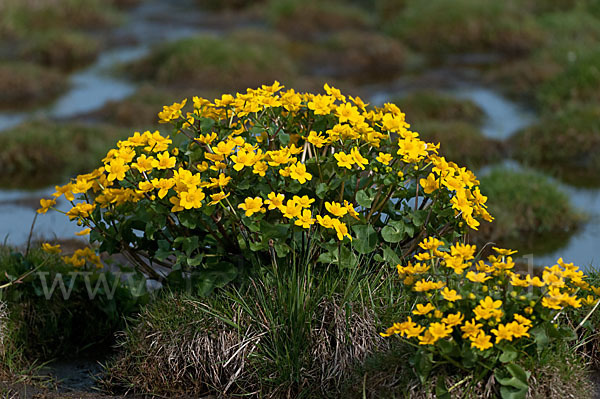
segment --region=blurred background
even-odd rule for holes
[[[157,125],[157,114],[163,106],[196,95],[211,99],[277,81],[298,91],[321,92],[325,82],[376,106],[392,101],[400,106],[412,128],[428,141],[441,142],[441,155],[476,171],[496,222],[483,225],[470,239],[479,243],[490,241],[517,249],[523,257],[531,254],[536,265],[552,265],[559,256],[586,268],[599,265],[600,223],[600,0],[255,0],[0,0],[0,239],[5,245],[22,246],[30,239],[66,242],[80,229],[57,211],[39,216],[32,227],[40,197],[48,196],[71,177],[96,167],[108,149],[133,132],[169,128]]]

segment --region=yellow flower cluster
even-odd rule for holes
[[[409,316],[405,322],[395,323],[381,335],[385,337],[397,334],[404,337],[417,339],[420,345],[434,345],[439,339],[450,339],[453,343],[469,339],[471,347],[483,351],[501,342],[530,337],[530,331],[538,321],[553,320],[558,311],[568,307],[579,308],[583,303],[589,306],[595,304],[600,290],[586,282],[584,273],[571,263],[565,263],[561,257],[554,266],[544,268],[540,276],[521,275],[513,271],[515,264],[510,256],[514,251],[493,247],[495,254],[488,256],[488,262],[475,261],[476,246],[457,243],[447,249],[441,240],[429,237],[418,245],[423,251],[414,256],[415,261],[404,266],[398,265],[397,269],[400,277],[416,298],[417,302],[412,314],[418,316],[416,321]]]
[[[372,108],[358,97],[346,97],[338,89],[324,85],[325,94],[297,93],[276,83],[233,95],[226,94],[212,101],[198,97],[165,106],[158,115],[161,123],[172,124],[176,132],[171,136],[156,131],[136,132],[108,152],[100,167],[90,173],[81,175],[62,187],[57,186],[52,199],[42,200],[40,212],[45,212],[63,195],[72,205],[66,216],[93,230],[94,239],[115,234],[108,226],[123,222],[138,209],[149,209],[164,216],[167,242],[179,235],[183,225],[200,225],[219,242],[229,240],[229,247],[240,247],[236,236],[248,237],[241,224],[267,220],[271,224],[311,230],[339,240],[356,240],[351,235],[354,225],[380,223],[388,204],[404,204],[400,199],[409,197],[408,190],[423,204],[428,200],[436,201],[436,208],[454,209],[454,218],[445,213],[455,228],[461,228],[462,221],[475,230],[479,224],[478,219],[491,220],[474,174],[437,154],[440,146],[422,141],[405,120],[404,114],[394,103]],[[192,215],[193,222],[181,222],[182,215]],[[202,221],[200,214],[213,216]],[[448,266],[457,259],[447,258]],[[397,211],[413,212],[406,207]]]

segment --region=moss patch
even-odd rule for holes
[[[272,25],[277,29],[292,37],[303,40],[316,39],[327,33],[351,29],[364,29],[372,24],[371,17],[368,12],[363,9],[348,3],[347,1],[329,0],[269,0],[267,13]]]
[[[502,157],[502,147],[500,143],[492,139],[485,137],[478,128],[470,124],[459,121],[431,121],[411,125],[412,129],[420,133],[422,138],[429,142],[440,143],[440,154],[447,159],[469,167],[474,168],[490,163],[499,161]]]
[[[0,134],[0,167],[4,171],[0,181],[0,185],[20,186],[27,187],[37,180],[48,184],[60,181],[77,173],[88,171],[98,166],[100,161],[118,140],[127,136],[130,132],[126,129],[103,125],[89,126],[81,124],[65,124],[46,121],[33,121],[21,125]]]
[[[484,115],[483,110],[470,100],[462,99],[458,99],[450,95],[434,91],[424,90],[420,91],[412,92],[406,96],[393,100],[407,116],[409,124],[418,124],[431,120],[442,121],[462,121],[470,123],[480,123]]]
[[[556,110],[562,108],[567,103],[573,103],[584,104],[592,102],[600,103],[600,50],[593,53],[584,55],[579,60],[575,54],[572,64],[567,67],[565,71],[554,78],[544,83],[537,94],[538,100],[543,106]]]
[[[93,61],[100,51],[100,45],[98,41],[85,34],[75,32],[59,31],[53,31],[37,35],[31,38],[23,47],[20,52],[22,58],[42,65],[56,68],[67,71],[87,64]]]
[[[67,88],[67,81],[65,76],[55,71],[31,64],[23,63],[5,63],[0,65],[0,107],[15,107],[21,105],[34,105],[49,101],[57,96]]]
[[[405,69],[405,66],[410,55],[407,49],[398,40],[376,33],[349,30],[332,34],[315,46],[307,46],[301,58],[305,63],[305,68],[314,73],[342,79],[350,79],[358,81],[391,80]]]
[[[587,186],[600,186],[600,159],[598,155],[600,151],[600,105],[589,105],[569,108],[554,114],[548,115],[537,124],[516,134],[510,141],[515,157],[521,161],[530,165],[541,167],[569,182]]]
[[[427,1],[409,0],[400,13],[386,24],[387,31],[417,49],[434,56],[451,53],[468,53],[481,51],[490,52],[498,52],[510,55],[519,55],[526,54],[540,45],[544,38],[543,32],[531,15],[524,13],[519,2],[486,0],[459,0],[450,2],[446,0],[433,0]]]
[[[544,237],[552,236],[565,238],[568,234],[574,232],[583,220],[583,216],[573,208],[566,193],[559,189],[555,182],[539,173],[530,171],[513,171],[501,168],[493,170],[489,175],[480,178],[480,185],[482,193],[488,197],[487,205],[489,211],[495,219],[492,223],[483,222],[478,231],[473,234],[476,242],[482,244],[488,241],[494,242],[501,246],[526,251],[536,246],[536,241]]]
[[[101,0],[5,0],[0,3],[0,37],[6,36],[11,37],[28,37],[33,33],[56,29],[79,28],[87,29],[106,26],[115,22],[118,16],[114,9],[106,6],[105,2]]]
[[[225,91],[240,90],[276,80],[284,81],[294,74],[294,65],[277,41],[269,41],[266,32],[261,43],[243,39],[239,35],[223,38],[203,35],[166,44],[158,47],[145,59],[132,63],[125,68],[132,77],[177,87],[215,89]]]

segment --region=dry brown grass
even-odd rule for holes
[[[264,366],[271,361],[267,348],[270,332],[283,326],[272,326],[266,319],[262,322],[254,316],[262,314],[260,310],[252,317],[237,303],[228,303],[230,320],[239,325],[239,329],[211,314],[215,309],[209,302],[192,299],[186,299],[175,296],[167,301],[171,309],[184,317],[161,317],[157,309],[144,311],[140,318],[140,323],[123,339],[120,356],[110,368],[108,376],[102,384],[111,391],[124,391],[128,393],[196,396],[214,393],[220,397],[242,396],[272,398],[290,398],[305,390],[318,391],[317,397],[336,395],[352,368],[376,348],[384,349],[388,343],[378,337],[373,316],[370,311],[344,306],[332,299],[321,302],[314,317],[310,337],[306,343],[306,355],[312,360],[302,372],[303,381],[296,385],[283,383],[272,384],[265,380]],[[283,376],[273,375],[267,376],[274,381]],[[173,318],[180,319],[175,324]]]

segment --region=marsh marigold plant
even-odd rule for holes
[[[555,341],[574,337],[573,331],[564,320],[596,304],[600,288],[589,284],[584,273],[571,263],[565,263],[561,257],[553,267],[545,267],[538,276],[517,273],[511,256],[515,251],[493,247],[494,253],[485,261],[476,259],[476,246],[458,243],[449,246],[435,237],[429,237],[419,243],[419,251],[410,262],[396,267],[403,286],[403,297],[413,304],[410,314],[380,334],[385,337],[399,336],[415,347],[414,363],[418,374],[425,379],[433,367],[446,364],[473,373],[483,380],[493,373],[501,386],[500,395],[507,398],[524,398],[527,392],[529,374],[518,365],[525,357],[534,357]]]
[[[101,251],[125,253],[144,272],[156,277],[155,264],[171,270],[186,270],[197,276],[199,285],[207,289],[230,281],[247,267],[270,264],[290,254],[312,262],[354,267],[360,255],[376,256],[378,260],[396,261],[415,250],[418,241],[433,234],[450,238],[468,227],[476,229],[481,219],[491,220],[474,174],[439,155],[439,145],[422,141],[405,120],[405,116],[397,106],[370,107],[358,97],[347,97],[338,90],[327,85],[323,94],[298,93],[275,84],[211,100],[197,97],[167,106],[158,114],[160,122],[170,127],[170,132],[136,132],[107,153],[99,168],[57,189],[53,199],[42,201],[42,209],[53,207],[55,197],[65,196],[74,206],[65,214],[91,230],[91,241],[99,242]]]

